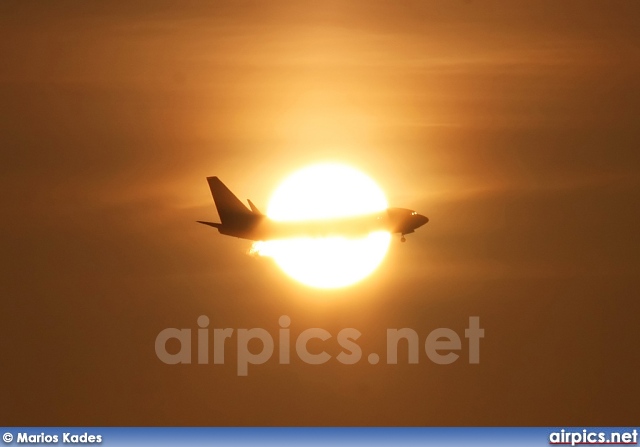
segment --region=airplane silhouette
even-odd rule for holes
[[[413,232],[418,228],[427,223],[429,219],[413,210],[401,208],[389,208],[384,211],[365,215],[288,222],[274,221],[259,211],[252,201],[248,200],[249,210],[216,176],[207,179],[221,223],[202,221],[196,222],[216,228],[221,234],[254,241],[261,241],[283,239],[298,237],[355,236],[362,236],[374,231],[387,231],[391,233],[400,233],[402,242],[406,241],[405,235]]]

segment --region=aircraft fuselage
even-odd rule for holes
[[[333,236],[354,237],[361,236],[377,231],[386,231],[403,235],[412,233],[418,228],[427,223],[429,219],[413,210],[402,208],[389,208],[380,212],[363,215],[310,220],[290,221],[276,221],[263,214],[249,200],[250,210],[216,177],[207,178],[222,223],[199,221],[197,222],[217,228],[221,234],[255,241],[275,240],[302,237],[326,237]]]

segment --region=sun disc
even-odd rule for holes
[[[344,165],[327,163],[315,165],[299,170],[284,180],[274,193],[270,201],[267,213],[270,218],[277,221],[295,221],[354,216],[378,212],[387,208],[387,202],[383,192],[372,179],[356,169]],[[333,237],[299,238],[254,243],[253,251],[263,256],[270,256],[287,275],[308,286],[320,288],[336,288],[350,285],[363,279],[376,269],[386,254],[390,241],[390,233],[377,231],[357,237]]]

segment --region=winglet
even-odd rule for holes
[[[259,210],[253,203],[250,199],[247,199],[248,202],[252,211],[257,214],[262,215],[262,214]]]

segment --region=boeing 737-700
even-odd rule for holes
[[[427,223],[429,219],[413,210],[401,208],[389,208],[380,212],[363,215],[302,221],[276,221],[261,213],[252,202],[248,199],[249,209],[216,177],[208,177],[207,179],[221,223],[202,221],[197,222],[216,228],[221,234],[254,241],[262,241],[284,239],[299,237],[354,236],[364,235],[376,231],[384,231],[401,234],[401,241],[405,242],[405,235],[413,232],[418,228]]]

